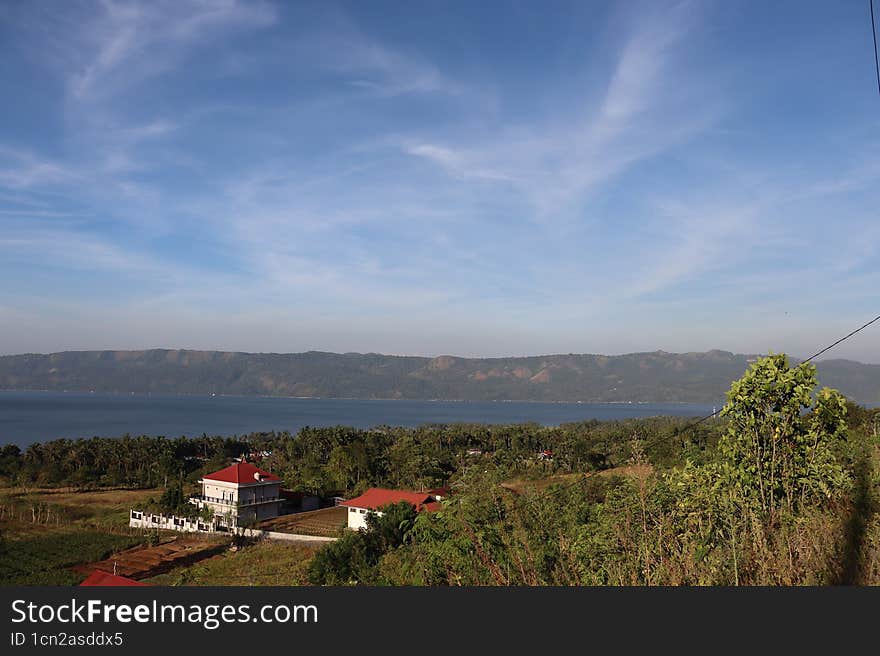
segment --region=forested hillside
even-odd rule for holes
[[[583,354],[477,359],[442,356],[434,358],[373,354],[313,352],[282,354],[173,350],[92,351],[0,356],[0,389],[26,389],[113,392],[253,395],[380,399],[452,399],[473,400],[699,402],[712,403],[721,400],[731,381],[741,376],[756,356],[717,351],[677,354],[660,351],[613,356]],[[818,363],[819,383],[835,388],[859,403],[880,404],[880,365],[868,365],[846,360],[829,360]]]

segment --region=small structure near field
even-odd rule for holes
[[[347,526],[351,529],[356,530],[367,527],[366,518],[370,512],[382,516],[381,508],[388,505],[403,502],[410,503],[418,512],[439,510],[441,506],[440,501],[447,496],[447,491],[443,489],[420,492],[379,488],[370,488],[362,495],[339,504],[348,508]]]

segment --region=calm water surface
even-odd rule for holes
[[[0,391],[0,444],[14,443],[20,446],[51,439],[99,436],[116,437],[127,433],[168,436],[221,435],[228,436],[258,431],[279,430],[297,431],[304,426],[344,425],[367,428],[379,425],[417,426],[428,423],[507,423],[532,422],[549,426],[590,419],[608,420],[662,415],[701,416],[712,412],[712,406],[697,404],[662,404],[409,401],[280,398],[217,396],[123,395],[70,392],[22,392]]]

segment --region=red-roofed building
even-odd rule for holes
[[[199,481],[202,486],[202,494],[189,500],[200,508],[209,507],[214,511],[214,527],[230,529],[278,516],[280,511],[281,497],[281,482],[280,478],[247,462],[239,462],[205,476]]]
[[[348,527],[355,530],[366,527],[366,517],[369,512],[375,512],[378,516],[383,515],[379,509],[385,506],[402,502],[410,503],[418,512],[439,510],[442,506],[439,502],[441,495],[430,492],[418,492],[378,488],[370,488],[364,494],[338,504],[348,508]]]
[[[132,579],[108,573],[101,570],[95,570],[82,582],[78,585],[87,587],[98,586],[126,587],[133,586],[142,586],[149,587],[149,584],[140,582]]]

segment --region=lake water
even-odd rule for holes
[[[548,403],[512,402],[409,401],[281,398],[222,396],[119,395],[90,393],[0,391],[0,444],[14,443],[21,446],[62,437],[69,438],[98,436],[117,437],[126,433],[174,437],[206,434],[228,436],[260,431],[287,430],[294,433],[304,426],[346,425],[362,428],[384,425],[416,426],[428,423],[509,423],[532,422],[547,426],[590,419],[608,420],[663,415],[702,416],[712,412],[712,406],[697,404]]]

